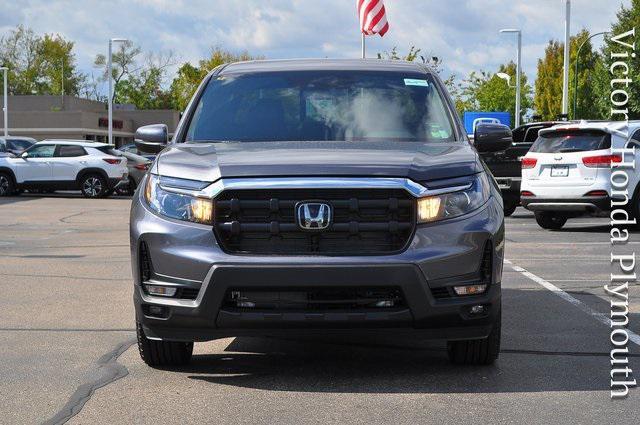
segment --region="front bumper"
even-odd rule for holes
[[[543,198],[532,196],[521,196],[521,205],[525,208],[531,211],[550,211],[576,213],[587,213],[597,214],[606,212],[611,209],[611,198],[608,196],[594,196],[570,198]]]
[[[306,256],[250,256],[225,254],[220,248],[210,227],[171,220],[156,215],[146,208],[138,192],[134,199],[131,214],[131,242],[133,273],[135,282],[134,297],[137,318],[149,338],[169,340],[200,341],[233,336],[253,336],[325,333],[408,333],[420,338],[449,340],[482,338],[487,336],[500,312],[501,277],[504,247],[504,225],[501,207],[495,196],[482,208],[465,217],[418,227],[408,249],[397,255],[350,257]],[[279,288],[283,289],[322,288],[339,286],[399,287],[406,302],[404,306],[396,309],[357,311],[241,311],[221,307],[226,293],[232,288]],[[198,289],[197,298],[193,300],[166,298],[148,295],[141,287],[139,248],[144,240],[153,269],[153,281]],[[432,290],[457,284],[476,283],[487,242],[492,247],[491,280],[487,291],[479,296],[437,298]],[[162,306],[167,313],[161,318],[147,314],[149,306]],[[479,315],[470,315],[470,306],[483,305],[486,311]]]

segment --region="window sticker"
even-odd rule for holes
[[[416,86],[429,87],[429,84],[427,80],[423,79],[413,79],[405,78],[403,83],[407,86]]]

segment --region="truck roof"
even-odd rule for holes
[[[416,72],[423,73],[432,71],[429,67],[422,63],[397,60],[365,59],[283,59],[281,60],[258,60],[232,63],[224,66],[220,73],[226,74],[253,72],[297,71],[340,70],[395,71]]]

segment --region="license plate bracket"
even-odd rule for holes
[[[553,166],[551,169],[551,177],[567,177],[569,174],[569,167],[567,166]]]

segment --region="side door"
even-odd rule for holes
[[[52,167],[52,180],[59,182],[75,182],[77,176],[80,170],[85,167],[88,154],[82,146],[72,145],[58,145],[56,149],[55,154],[51,161]]]
[[[17,179],[19,183],[30,182],[44,182],[52,180],[52,168],[51,161],[55,153],[56,145],[52,144],[43,144],[39,145],[35,145],[26,151],[28,155],[26,158],[19,157],[14,159],[15,169]]]

